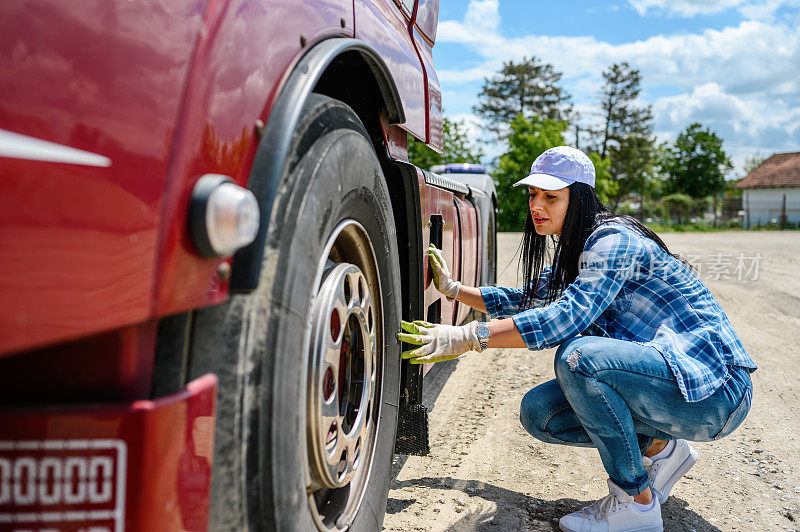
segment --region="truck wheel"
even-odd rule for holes
[[[400,374],[399,344],[395,339],[401,317],[399,262],[391,204],[380,165],[366,131],[356,114],[343,103],[317,94],[311,95],[294,138],[293,155],[273,208],[260,284],[254,294],[234,296],[225,304],[196,315],[192,374],[211,369],[220,376],[214,475],[212,485],[212,529],[351,530],[380,530],[385,510],[397,422]]]

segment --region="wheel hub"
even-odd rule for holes
[[[312,312],[311,365],[309,379],[308,407],[309,453],[313,487],[334,489],[346,486],[359,469],[368,441],[376,363],[376,349],[375,318],[372,297],[365,276],[356,265],[344,263],[335,266],[329,271],[316,297]]]

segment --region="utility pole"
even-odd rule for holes
[[[783,231],[786,227],[787,218],[786,213],[786,195],[784,192],[782,201],[781,220],[781,228]]]
[[[750,206],[749,195],[746,189],[743,193],[745,204],[745,229],[750,229]]]
[[[716,191],[713,196],[713,206],[712,204],[713,212],[713,227],[717,227],[717,208],[718,194]]]

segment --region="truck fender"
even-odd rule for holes
[[[351,38],[332,38],[320,42],[306,53],[291,72],[273,106],[259,143],[250,173],[248,187],[255,195],[259,204],[261,222],[257,236],[253,243],[234,254],[230,291],[247,292],[254,290],[258,285],[273,202],[287,162],[292,136],[300,118],[302,109],[309,95],[328,67],[337,57],[346,52],[358,52],[374,74],[390,124],[399,124],[405,122],[405,114],[398,90],[386,64],[377,52],[365,42]]]

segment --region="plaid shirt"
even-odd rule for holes
[[[528,348],[534,350],[553,347],[579,334],[617,338],[655,347],[665,357],[687,402],[699,401],[711,395],[729,376],[729,366],[741,366],[752,371],[757,367],[746,351],[722,308],[702,281],[681,261],[666,252],[652,240],[619,222],[601,224],[587,239],[580,260],[579,274],[554,303],[545,306],[544,301],[552,267],[545,267],[536,285],[536,298],[529,308],[519,309],[523,292],[520,288],[480,287],[481,293],[489,315],[496,318],[512,317]]]

